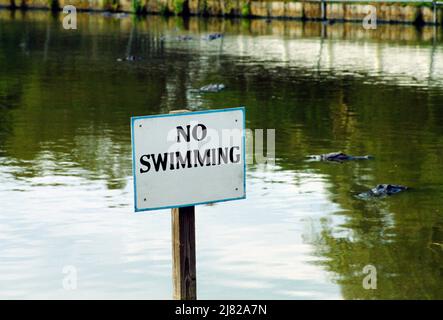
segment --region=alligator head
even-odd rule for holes
[[[409,187],[404,186],[400,185],[384,184],[380,184],[375,187],[371,189],[368,191],[358,194],[357,197],[364,199],[366,199],[376,197],[380,197],[389,196],[409,189]]]
[[[365,160],[372,159],[373,157],[369,155],[361,156],[354,156],[348,155],[342,152],[334,152],[330,153],[318,155],[307,156],[311,159],[319,161],[330,161],[341,162],[351,160]]]

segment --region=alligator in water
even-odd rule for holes
[[[121,19],[129,17],[129,14],[125,13],[115,13],[107,11],[106,11],[102,13],[102,16],[106,18],[114,18]]]
[[[176,37],[176,40],[181,41],[186,41],[193,40],[193,37],[189,35],[180,35]]]
[[[340,162],[352,160],[366,160],[371,159],[374,157],[369,155],[361,156],[353,156],[340,152],[332,152],[334,153],[330,153],[318,155],[311,155],[307,157],[312,160],[323,161],[333,161]]]
[[[214,34],[210,34],[202,37],[203,40],[207,40],[210,41],[224,37],[223,36],[223,34],[219,33],[212,33]]]
[[[400,185],[384,184],[380,184],[370,190],[369,191],[358,194],[358,197],[363,198],[377,197],[388,196],[410,189],[408,187]]]
[[[217,92],[221,91],[225,89],[225,85],[223,84],[211,84],[204,86],[199,89],[202,92],[209,92],[214,93],[212,92]]]
[[[142,58],[138,56],[130,55],[123,58],[118,58],[117,60],[118,62],[125,61],[137,61],[142,60]]]

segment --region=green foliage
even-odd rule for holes
[[[225,0],[224,3],[225,12],[223,13],[226,15],[231,15],[233,11],[234,7],[233,2],[233,0]]]
[[[47,0],[48,6],[48,7],[53,11],[59,10],[59,4],[58,0]]]
[[[332,0],[327,2],[327,4],[331,3],[344,4],[349,4],[370,5],[374,5],[381,4],[385,5],[406,6],[427,7],[432,7],[434,3],[430,2],[415,2],[407,1],[403,2],[401,1],[395,2],[373,1],[354,1],[350,0],[345,2],[338,0],[336,1]],[[302,2],[304,1],[298,0],[282,0],[285,2]]]
[[[104,0],[103,3],[103,9],[107,10],[116,11],[119,9],[119,0]]]
[[[119,7],[119,1],[117,0],[113,0],[111,6],[111,7],[113,11],[117,11]]]
[[[201,1],[200,8],[200,12],[204,15],[208,15],[208,5],[206,0],[202,0],[204,1]]]
[[[241,19],[241,28],[245,31],[249,31],[251,27],[251,19]]]
[[[184,10],[184,6],[185,0],[174,0],[174,12],[177,16],[178,15],[182,14]]]
[[[244,3],[241,10],[241,15],[244,17],[249,17],[251,14],[251,8],[250,1],[248,1]]]
[[[131,4],[132,12],[137,13],[141,13],[143,9],[143,7],[141,1],[142,0],[131,0]]]
[[[405,3],[402,5],[407,6],[407,5],[411,6],[426,7],[433,8],[433,3],[431,2],[419,2],[415,3],[414,2],[410,3]]]
[[[167,5],[162,3],[160,5],[160,11],[159,9],[160,14],[164,16],[168,16],[170,13],[170,12]]]

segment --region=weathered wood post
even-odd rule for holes
[[[196,283],[196,257],[195,234],[195,208],[194,206],[171,209],[172,239],[172,253],[173,299],[178,300],[197,300]],[[178,113],[189,112],[188,110],[176,110],[169,113]]]
[[[172,228],[173,276],[173,298],[176,300],[196,300],[197,296],[196,291],[196,261],[195,238],[195,207],[193,206],[187,207],[175,208],[171,210],[172,218]]]

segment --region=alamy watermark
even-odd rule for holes
[[[369,30],[378,28],[377,27],[377,9],[375,6],[371,5],[366,5],[365,8],[365,12],[366,10],[367,14],[363,19],[362,24],[364,29]]]
[[[63,14],[67,14],[63,19],[63,28],[67,30],[73,29],[76,30],[77,28],[77,11],[75,6],[71,5],[67,5],[63,7]]]
[[[74,266],[70,265],[63,266],[62,273],[65,275],[62,280],[62,285],[63,289],[68,290],[76,290],[77,288],[77,280],[78,282],[77,275],[77,270]]]
[[[275,129],[247,129],[243,130],[239,129],[224,129],[220,131],[209,128],[202,124],[194,121],[184,128],[181,127],[170,130],[167,135],[167,141],[173,142],[169,147],[167,153],[176,154],[181,158],[185,156],[191,157],[194,155],[188,155],[189,150],[197,150],[204,153],[196,155],[199,159],[203,158],[209,161],[211,157],[231,157],[233,163],[240,161],[240,147],[245,140],[245,150],[246,154],[245,161],[247,165],[262,164],[274,165],[276,160],[275,147]],[[192,136],[193,138],[186,141],[182,141],[184,136]]]
[[[371,265],[365,265],[363,269],[363,274],[367,274],[364,278],[362,282],[362,285],[364,289],[369,290],[373,290],[377,289],[377,270],[375,266]]]

